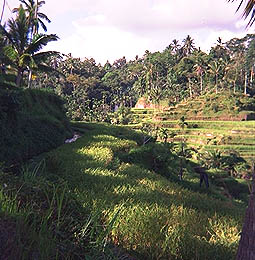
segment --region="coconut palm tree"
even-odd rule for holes
[[[18,0],[25,6],[24,8],[27,15],[27,21],[30,25],[32,29],[31,32],[31,41],[35,35],[38,34],[39,29],[39,25],[40,25],[46,33],[47,29],[47,28],[43,21],[44,20],[45,20],[49,23],[51,22],[48,17],[44,14],[40,12],[39,13],[39,9],[44,3],[45,5],[45,1],[42,1],[36,0],[36,2],[33,0]],[[32,79],[32,70],[30,70],[29,73],[29,83],[27,84],[31,85]],[[13,10],[14,14],[16,11],[17,13],[19,8],[14,8]]]
[[[218,62],[220,61],[214,60],[209,64],[209,73],[212,74],[215,80],[215,85],[216,95],[218,92],[218,79],[221,68],[221,64]]]
[[[195,74],[193,68],[195,64],[194,60],[189,57],[183,57],[180,62],[177,64],[176,69],[177,74],[182,77],[186,78],[188,84],[189,94],[191,98],[193,96],[192,81],[191,79],[193,78]]]
[[[236,83],[238,78],[239,72],[240,63],[239,60],[233,59],[232,59],[231,63],[228,64],[225,68],[225,73],[223,78],[225,82],[230,83],[233,87],[233,92],[236,93]]]
[[[17,15],[15,19],[12,18],[8,20],[7,27],[0,25],[0,34],[5,38],[6,44],[3,49],[3,52],[9,63],[16,71],[16,85],[20,86],[24,71],[29,70],[49,70],[50,68],[43,63],[49,57],[58,53],[50,51],[46,52],[39,52],[42,48],[48,44],[49,42],[58,40],[58,37],[54,34],[47,35],[45,34],[36,34],[31,41],[29,35],[31,31],[31,25],[28,21],[24,8],[20,5]]]
[[[249,15],[251,15],[250,19],[247,25],[247,27],[248,27],[252,26],[255,20],[255,1],[253,0],[248,0],[248,2],[243,0],[241,0],[239,5],[237,9],[237,11],[240,10],[241,7],[246,4],[246,5],[243,11],[242,16],[244,19],[248,18]],[[238,0],[236,0],[226,0],[229,2],[234,2]]]
[[[171,44],[173,50],[175,54],[177,54],[179,50],[181,47],[181,46],[178,41],[179,40],[174,39]]]
[[[43,13],[39,12],[39,8],[41,8],[44,3],[45,5],[45,1],[40,1],[36,0],[36,2],[33,0],[18,0],[25,6],[23,7],[26,13],[28,18],[28,22],[31,23],[32,31],[32,39],[33,35],[37,34],[39,30],[39,26],[41,26],[43,28],[44,32],[47,32],[47,28],[43,20],[45,20],[49,23],[51,22],[49,18]],[[14,8],[12,12],[17,13],[19,9],[20,8]]]
[[[204,53],[200,50],[194,52],[193,57],[192,57],[195,63],[194,67],[196,75],[200,78],[200,94],[204,93],[203,92],[203,77],[206,72],[207,66],[207,61],[208,59],[207,54]]]
[[[193,40],[189,34],[183,41],[184,45],[183,44],[183,49],[185,56],[188,56],[189,55],[195,50],[194,39]]]

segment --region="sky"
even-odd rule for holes
[[[225,0],[45,0],[46,4],[39,10],[48,16],[52,22],[47,25],[48,33],[53,33],[58,35],[60,40],[50,44],[43,50],[55,50],[66,54],[71,53],[73,57],[88,58],[94,58],[97,63],[105,64],[107,60],[111,62],[124,56],[129,60],[134,60],[136,55],[142,57],[147,49],[151,52],[162,51],[175,39],[182,41],[188,34],[193,38],[196,46],[207,52],[216,44],[218,37],[222,38],[223,42],[235,37],[242,38],[248,33],[254,33],[254,29],[245,29],[247,22],[241,19],[241,12],[235,13],[239,2],[233,3],[229,3]],[[7,0],[7,4],[4,14],[4,22],[12,16],[11,10],[21,3],[17,0]],[[2,12],[2,0],[0,2],[0,9]]]

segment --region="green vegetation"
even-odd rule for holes
[[[181,102],[175,106],[164,106],[163,109],[143,109],[132,109],[133,114],[138,120],[151,118],[151,114],[153,113],[153,119],[162,121],[177,120],[183,116],[189,120],[199,120],[198,124],[204,124],[203,121],[214,121],[218,120],[225,121],[229,121],[254,120],[255,116],[255,99],[246,96],[241,94],[236,94],[227,92],[223,92],[219,95],[213,93],[209,93],[205,95],[202,95],[196,98],[188,99],[185,101]],[[219,125],[215,127],[219,128]]]
[[[65,112],[63,106],[63,101],[53,93],[41,90],[21,89],[14,89],[12,90],[0,90],[0,130],[1,134],[0,145],[0,162],[4,163],[8,166],[16,167],[26,160],[43,152],[51,150],[64,143],[66,138],[72,135],[69,123],[65,115]]]
[[[168,137],[168,141],[179,143],[183,138],[189,146],[206,151],[219,150],[226,153],[235,151],[246,159],[251,160],[255,157],[254,149],[255,121],[246,121],[242,120],[244,115],[255,114],[249,110],[254,110],[254,100],[245,96],[226,93],[221,93],[221,95],[212,94],[199,97],[197,100],[189,100],[181,103],[175,107],[170,107],[163,110],[141,109],[132,109],[132,118],[130,126],[136,129],[140,129],[143,124],[149,124],[152,128],[165,129],[174,136]],[[221,104],[222,108],[221,113],[213,113],[213,111],[204,109],[207,104],[211,104],[213,99],[217,104]],[[234,110],[228,107],[231,102],[237,104]],[[195,109],[197,111],[196,115],[192,113]],[[235,120],[239,121],[230,121],[230,119]],[[243,111],[238,113],[234,111]],[[180,121],[183,117],[184,121]]]
[[[6,27],[0,24],[0,49],[2,53],[2,57],[1,61],[4,77],[5,77],[7,66],[10,66],[9,73],[13,74],[14,71],[16,75],[16,84],[18,88],[22,85],[23,73],[28,71],[28,86],[31,87],[32,73],[34,71],[49,71],[51,68],[45,62],[47,58],[52,57],[58,53],[50,51],[42,52],[38,52],[51,41],[57,41],[58,37],[53,34],[49,35],[43,34],[38,34],[38,21],[35,21],[34,14],[37,11],[31,6],[32,10],[24,9],[23,5],[19,5],[21,7],[14,9],[17,14],[15,19],[9,19]],[[21,1],[24,5],[25,1]],[[40,2],[41,5],[44,2]]]
[[[1,174],[2,191],[1,196],[1,217],[8,226],[3,229],[8,235],[10,230],[16,242],[9,242],[3,255],[9,253],[14,257],[27,259],[34,255],[39,259],[59,258],[70,259],[80,258],[97,259],[104,256],[109,259],[132,256],[138,259],[188,259],[195,255],[197,259],[234,259],[237,248],[244,209],[241,203],[232,202],[218,192],[214,185],[208,190],[204,188],[199,188],[199,177],[191,172],[185,174],[183,183],[176,180],[177,172],[174,163],[169,163],[163,172],[153,164],[147,164],[147,157],[148,149],[156,149],[156,153],[150,155],[152,160],[163,165],[164,160],[160,161],[161,156],[165,155],[164,145],[160,148],[151,144],[144,146],[140,146],[143,136],[132,130],[126,128],[95,124],[77,123],[73,127],[81,129],[86,133],[74,143],[66,144],[47,154],[43,157],[35,158],[18,177],[11,174]],[[170,160],[176,163],[177,156],[167,148]]]
[[[212,47],[208,55],[195,46],[194,41],[189,34],[181,43],[174,39],[162,52],[153,53],[146,51],[143,57],[128,62],[125,57],[104,65],[97,64],[93,58],[84,60],[55,52],[41,52],[42,47],[59,38],[54,34],[41,34],[39,29],[47,30],[43,20],[50,22],[49,18],[38,10],[45,1],[20,0],[21,5],[13,10],[17,17],[8,20],[6,26],[0,25],[0,174],[0,259],[11,259],[147,259],[234,259],[240,237],[244,209],[247,204],[251,177],[249,164],[254,156],[254,128],[255,110],[255,87],[254,74],[255,34],[250,34],[240,39],[234,38],[224,44],[219,37],[217,46]],[[76,132],[83,136],[74,143],[64,144],[65,139],[70,137]],[[244,16],[254,10],[254,3],[250,2]],[[209,178],[209,185],[201,186],[204,177]],[[74,121],[105,122],[112,124],[78,122]],[[253,13],[249,25],[255,20]],[[133,108],[135,104],[144,109]],[[73,120],[71,125],[67,118]]]

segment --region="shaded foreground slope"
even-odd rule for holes
[[[63,100],[53,93],[48,92],[36,89],[23,89],[13,88],[11,89],[0,89],[0,151],[0,163],[4,163],[8,166],[18,165],[30,158],[43,152],[51,150],[64,143],[64,140],[71,135],[71,131],[69,123],[66,117],[63,105],[64,104]]]
[[[83,136],[74,143],[64,145],[48,154],[44,160],[44,165],[35,178],[30,174],[19,177],[25,182],[21,185],[17,199],[23,206],[16,212],[22,215],[21,209],[27,207],[36,215],[37,223],[43,223],[48,231],[47,239],[52,241],[51,246],[43,249],[39,247],[38,241],[34,245],[39,258],[56,256],[60,259],[79,259],[76,257],[92,257],[90,259],[99,259],[103,256],[107,259],[121,259],[116,252],[116,248],[120,248],[120,252],[127,252],[137,259],[233,259],[236,253],[244,210],[226,201],[217,200],[205,194],[188,190],[145,168],[140,164],[126,163],[121,161],[121,154],[126,153],[131,149],[136,149],[141,141],[141,136],[125,128],[94,124],[79,123],[75,127],[84,132]],[[0,212],[4,217],[13,216],[10,212]],[[31,223],[25,218],[25,223],[31,229]],[[174,169],[169,166],[169,174],[174,174]],[[46,215],[52,207],[52,215]],[[23,186],[27,187],[23,194]],[[2,182],[7,180],[2,176]],[[41,221],[47,217],[47,222]],[[31,256],[31,251],[26,253]]]

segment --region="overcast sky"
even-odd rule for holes
[[[137,54],[141,58],[147,49],[152,52],[164,50],[171,43],[173,39],[182,40],[189,34],[195,41],[196,47],[201,47],[202,50],[209,51],[211,46],[215,45],[218,37],[225,41],[235,37],[243,37],[248,32],[245,28],[247,21],[243,21],[240,17],[241,13],[235,13],[239,0],[234,4],[229,3],[225,0],[46,0],[46,4],[39,10],[44,13],[53,21],[47,25],[48,29],[48,33],[56,33],[60,38],[59,42],[52,43],[46,48],[59,51],[66,54],[71,53],[74,57],[89,58],[94,58],[96,62],[104,64],[108,60],[111,62],[124,56],[129,60],[134,59]],[[20,2],[17,0],[7,0],[8,5],[5,10],[4,16],[4,20],[8,19],[11,15],[10,9],[18,7]],[[253,33],[254,29],[250,29],[249,33]]]

